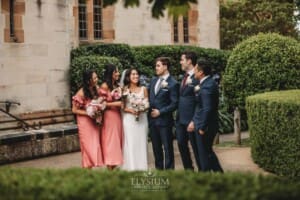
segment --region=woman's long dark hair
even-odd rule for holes
[[[83,79],[83,92],[86,99],[93,99],[97,97],[98,97],[98,95],[97,91],[96,86],[93,87],[91,92],[90,87],[90,83],[92,80],[93,73],[97,73],[93,70],[87,70],[83,72],[82,81]]]
[[[107,64],[106,66],[105,64],[105,69],[103,77],[103,81],[107,84],[110,90],[113,90],[114,88],[115,83],[113,82],[112,78],[113,74],[117,69],[117,67],[115,65],[111,64]]]
[[[134,68],[129,68],[131,69],[127,69],[125,75],[124,82],[124,86],[128,86],[129,88],[130,82],[130,76],[132,72],[132,71],[136,71],[140,77],[140,71],[138,69]],[[138,81],[137,86],[140,86],[140,81]]]

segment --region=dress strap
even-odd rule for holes
[[[144,97],[144,88],[146,87],[142,86],[141,89],[141,90],[140,94],[143,99]]]

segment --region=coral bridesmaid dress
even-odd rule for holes
[[[118,107],[110,107],[105,109],[103,124],[101,134],[101,145],[102,147],[104,164],[112,166],[121,165],[123,164],[123,130],[121,116],[120,108]],[[107,102],[113,102],[113,98],[110,92],[100,89],[101,96],[106,94]]]
[[[100,141],[100,127],[96,124],[94,120],[88,116],[84,115],[77,115],[77,122],[79,134],[79,138],[81,151],[82,161],[81,163],[83,168],[88,168],[102,166],[104,165],[103,160],[102,151]],[[77,95],[78,96],[73,96],[72,101],[73,105],[75,104],[76,107],[83,109],[85,109],[87,104],[90,102]]]

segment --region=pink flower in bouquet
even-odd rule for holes
[[[103,112],[106,107],[106,105],[105,98],[101,97],[97,98],[99,99],[95,99],[90,102],[87,106],[86,109],[87,115],[94,119],[95,119],[96,124],[100,125],[102,124],[103,116]]]
[[[115,89],[111,92],[111,94],[113,99],[116,100],[120,100],[122,96],[122,91],[120,87]]]
[[[132,96],[133,99],[131,101],[131,107],[137,112],[142,112],[146,111],[149,107],[149,103],[147,99],[142,98],[138,98],[134,96]],[[136,121],[139,121],[139,115],[134,116],[136,117]]]

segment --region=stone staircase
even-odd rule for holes
[[[40,157],[45,156],[70,152],[77,151],[79,150],[79,146],[77,125],[74,122],[74,117],[71,110],[53,110],[51,111],[46,111],[31,113],[26,113],[19,115],[15,115],[19,118],[23,120],[31,126],[36,128],[27,128],[20,122],[6,115],[0,115],[0,164],[2,164]]]

